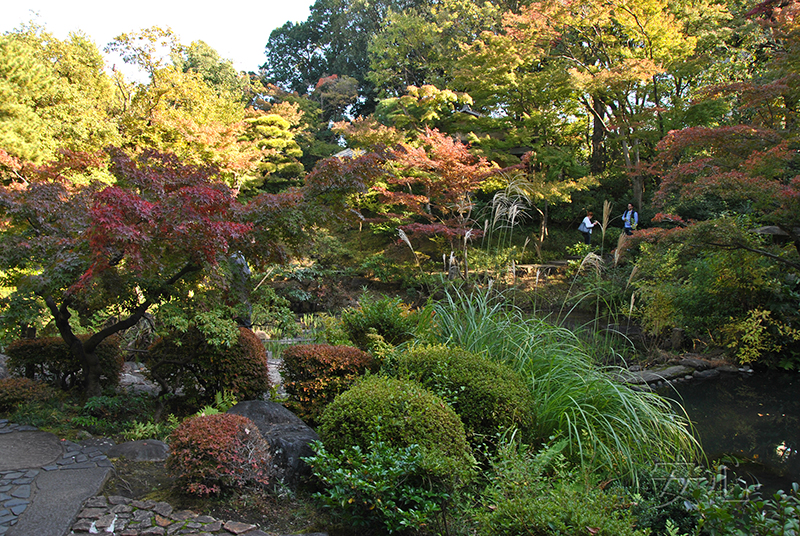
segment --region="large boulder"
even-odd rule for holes
[[[254,422],[262,436],[270,446],[273,456],[273,462],[278,480],[291,489],[295,489],[303,478],[311,475],[311,469],[301,458],[315,455],[309,443],[320,439],[316,432],[290,411],[278,403],[259,400],[243,401],[229,409],[228,413],[245,416]]]

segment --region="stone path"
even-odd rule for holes
[[[0,457],[0,536],[18,533],[22,536],[27,536],[23,530],[12,530],[19,522],[24,513],[28,512],[28,517],[32,516],[34,498],[43,496],[39,489],[43,480],[54,480],[60,482],[70,479],[69,472],[74,472],[76,478],[81,469],[90,469],[93,476],[104,473],[98,484],[102,485],[113,463],[95,446],[84,446],[68,441],[60,441],[53,435],[38,431],[35,427],[14,424],[5,419],[0,419],[0,435],[5,440],[0,442],[2,453]],[[28,435],[11,437],[14,432],[26,433]],[[82,472],[79,478],[84,483],[87,474]],[[55,477],[42,477],[49,472]],[[18,437],[25,437],[24,442],[17,441]],[[24,449],[21,453],[20,446]]]
[[[96,496],[88,499],[79,513],[70,533],[74,535],[87,534],[103,534],[119,536],[161,536],[168,535],[205,536],[268,536],[254,525],[232,521],[219,521],[209,516],[199,515],[191,511],[183,510],[176,511],[166,502],[132,500],[121,496]]]

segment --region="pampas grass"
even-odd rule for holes
[[[656,394],[632,390],[615,379],[622,370],[617,368],[597,369],[580,340],[570,331],[534,318],[525,318],[519,309],[508,306],[502,294],[485,291],[466,291],[450,290],[445,299],[434,306],[434,333],[439,342],[459,346],[469,351],[484,354],[509,365],[525,378],[533,396],[536,419],[533,435],[540,440],[556,437],[566,437],[570,454],[587,471],[604,473],[612,478],[625,477],[637,481],[639,470],[658,462],[681,462],[696,459],[701,452],[686,414]]]

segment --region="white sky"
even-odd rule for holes
[[[135,2],[124,2],[105,0],[0,0],[0,34],[19,28],[22,23],[35,22],[60,39],[66,39],[71,32],[80,30],[93,40],[101,51],[118,34],[135,32],[152,26],[169,27],[185,46],[200,39],[217,51],[222,58],[231,60],[238,71],[256,71],[265,62],[264,49],[271,32],[288,21],[301,22],[308,18],[310,6],[314,0],[226,0],[210,2],[178,0],[139,0]],[[120,67],[121,61],[106,55],[106,61]]]

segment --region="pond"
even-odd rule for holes
[[[800,482],[800,380],[800,375],[790,373],[758,372],[753,374],[735,373],[724,373],[719,377],[706,380],[694,380],[677,384],[675,392],[662,394],[680,399],[695,427],[709,460],[724,460],[726,465],[733,468],[736,474],[750,483],[762,483],[766,492],[773,492],[778,489],[789,490],[792,482]]]

